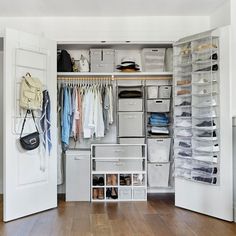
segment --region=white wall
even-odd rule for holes
[[[210,29],[210,19],[206,16],[184,16],[186,17],[178,16],[162,16],[160,17],[121,17],[79,18],[80,17],[55,18],[0,18],[0,30],[4,29],[4,27],[9,27],[24,31],[43,34],[52,39],[59,41],[98,41],[102,40],[113,41],[123,41],[127,40],[134,41],[175,41],[182,37]]]
[[[0,194],[4,193],[3,192],[3,138],[3,114],[2,116],[3,108],[3,90],[2,92],[3,86],[3,51],[1,51],[2,49],[0,48]],[[0,45],[2,44],[2,40],[0,40]]]
[[[215,28],[223,26],[230,25],[231,19],[231,2],[230,0],[226,0],[224,4],[220,6],[211,14],[210,19],[210,26],[211,28]]]

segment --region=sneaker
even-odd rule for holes
[[[215,128],[216,126],[214,122],[215,121],[204,121],[200,123],[195,126],[199,127],[203,128],[201,127],[211,128]]]
[[[206,67],[207,68],[202,68],[195,71],[195,72],[208,71],[217,71],[218,70],[218,66],[216,63],[215,65]]]
[[[191,104],[191,102],[185,101],[183,101],[183,102],[178,105],[181,106],[190,106]]]
[[[203,107],[212,106],[216,106],[217,104],[215,100],[216,99],[208,99],[204,101],[203,102],[198,104],[199,105],[194,105],[197,107]]]
[[[181,112],[183,113],[179,116],[184,117],[191,117],[191,113],[187,112]]]
[[[191,157],[192,154],[190,152],[181,151],[177,154],[180,156],[185,157]]]
[[[191,148],[191,144],[186,142],[180,141],[179,144],[180,147],[189,148]]]
[[[186,90],[185,89],[177,91],[177,95],[186,95],[191,94],[191,91],[190,90]]]
[[[210,93],[207,89],[205,89],[201,90],[198,94],[200,95],[204,95]]]
[[[190,131],[186,130],[181,130],[176,133],[177,136],[190,137],[192,136],[192,133]]]
[[[176,122],[176,126],[181,127],[191,127],[192,125],[192,123],[186,120],[183,120],[181,121],[177,123]]]
[[[215,146],[210,146],[198,147],[195,149],[196,151],[207,152],[219,152],[219,145],[217,144],[213,145]]]
[[[209,83],[209,80],[205,78],[202,78],[196,83],[200,84]]]
[[[206,131],[198,135],[198,137],[216,137],[216,132],[215,131],[211,132],[208,132]]]

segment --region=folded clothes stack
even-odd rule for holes
[[[169,121],[169,119],[167,115],[162,113],[152,113],[149,119],[149,124],[153,126],[164,126],[168,125]]]

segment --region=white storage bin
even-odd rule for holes
[[[99,159],[101,160],[96,159],[95,162],[95,171],[111,171],[109,172],[116,171],[143,171],[143,161],[142,159],[128,160],[122,160],[108,159],[110,160],[103,159]]]
[[[157,99],[158,97],[158,93],[159,89],[158,91],[158,86],[148,86],[147,89],[147,98],[150,99]]]
[[[147,111],[150,112],[169,112],[170,110],[170,100],[168,99],[164,100],[160,99],[156,100],[147,100]]]
[[[158,164],[148,164],[148,185],[151,187],[168,187],[169,177],[169,175],[170,163],[162,163]]]
[[[119,199],[125,200],[130,199],[132,199],[132,189],[130,188],[125,187],[121,187],[120,189],[119,187]]]
[[[145,200],[147,196],[145,195],[147,195],[146,190],[145,188],[135,188],[134,186],[133,191],[133,199],[140,200]]]
[[[143,116],[143,112],[121,112],[123,113],[119,113],[119,136],[122,137],[128,137],[143,136],[143,123],[144,125]]]
[[[159,98],[170,98],[171,96],[171,86],[160,86],[159,89]]]
[[[119,138],[119,143],[122,144],[145,144],[145,138]]]
[[[144,67],[144,71],[155,71],[160,72],[164,71],[165,49],[166,50],[165,48],[144,48],[142,51],[142,60]]]
[[[143,109],[143,100],[141,99],[119,99],[119,111],[142,111]]]
[[[90,151],[69,151],[69,149],[66,153],[66,185],[65,183],[66,189],[66,201],[89,201],[90,199]]]
[[[91,72],[113,72],[114,70],[114,50],[112,49],[90,49],[90,58],[91,68]]]
[[[148,145],[148,160],[151,162],[168,162],[169,160],[170,149],[171,139],[169,138],[165,138],[167,139],[148,139],[147,143]]]
[[[94,154],[93,152],[94,157],[110,158],[113,157],[142,157],[142,147],[137,145],[131,145],[133,146],[125,145],[116,146],[114,145],[108,146],[104,146],[100,145],[102,146],[96,146],[95,149]]]

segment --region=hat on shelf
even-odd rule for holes
[[[116,69],[117,69],[123,72],[130,72],[139,71],[140,69],[139,65],[135,63],[135,59],[131,57],[125,57],[121,59],[121,64],[119,65],[117,65]]]

